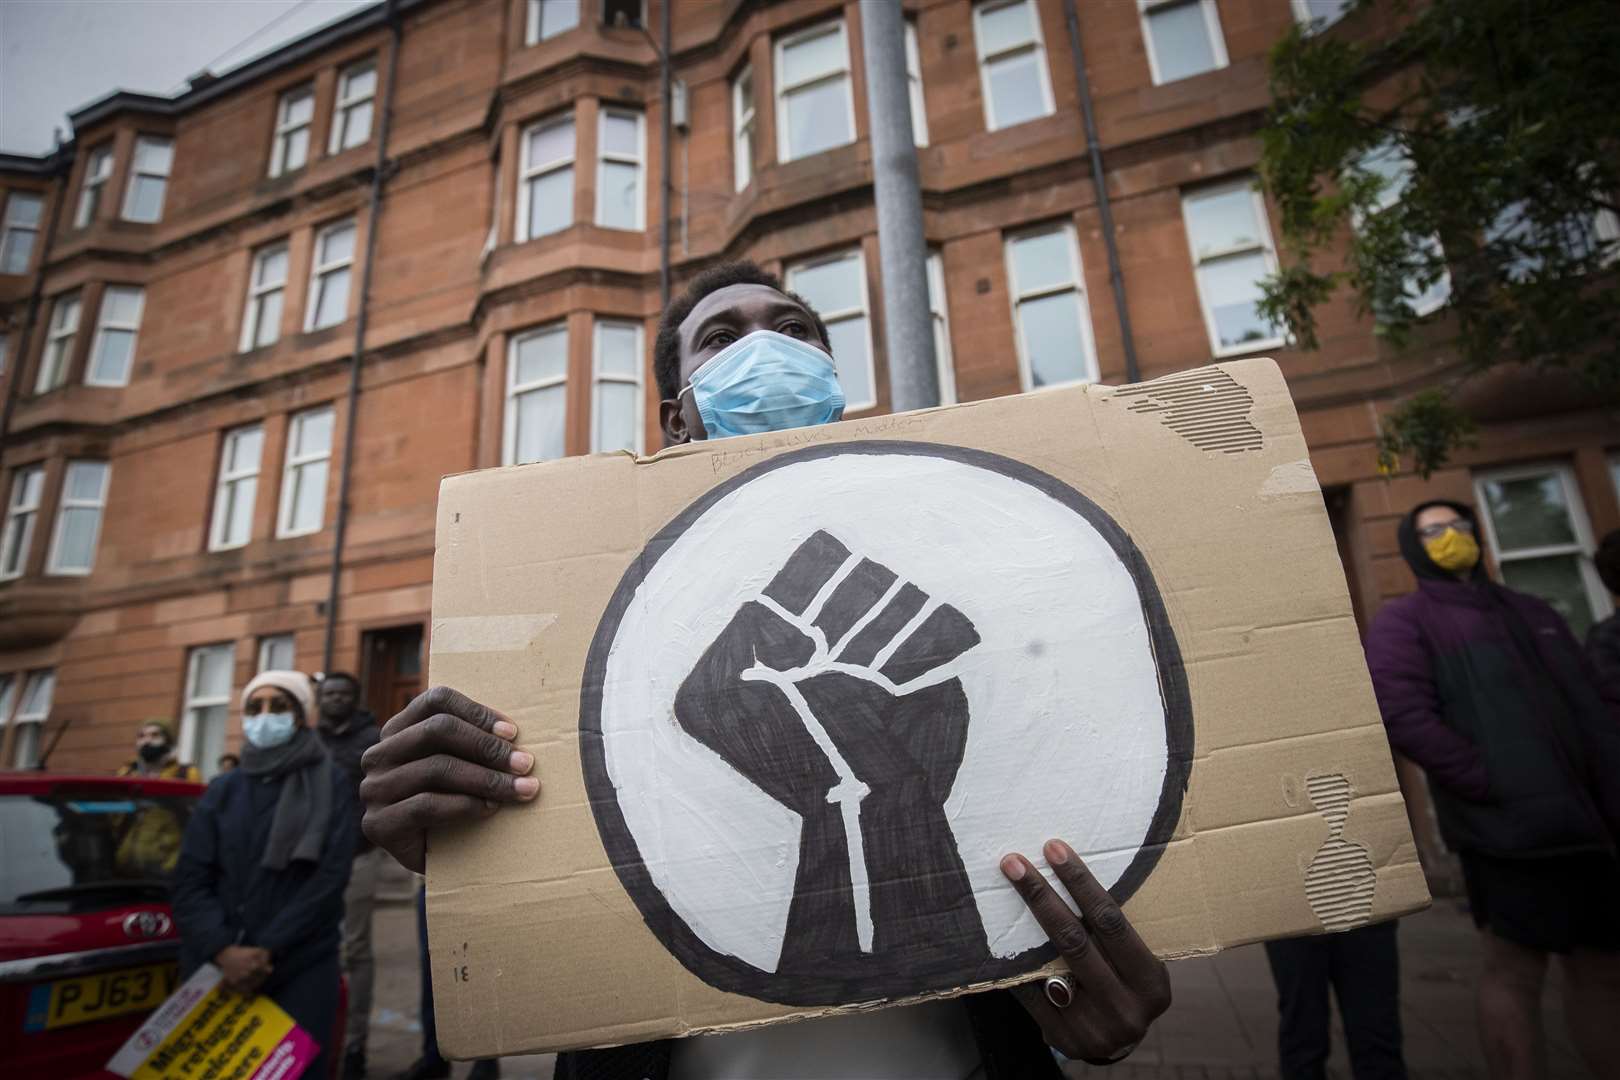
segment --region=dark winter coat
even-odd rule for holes
[[[1588,633],[1586,644],[1587,655],[1603,692],[1612,697],[1620,697],[1620,614],[1615,614],[1593,625]]]
[[[351,784],[340,768],[329,770],[334,788],[331,832],[316,861],[295,860],[279,872],[260,866],[284,778],[253,777],[238,768],[215,779],[194,808],[186,828],[172,888],[172,908],[181,936],[181,978],[211,959],[226,945],[241,944],[269,949],[274,973],[263,989],[270,994],[301,971],[338,954],[343,901],[359,825]]]
[[[350,784],[350,802],[358,815],[362,810],[359,800],[359,786],[363,778],[361,759],[365,752],[380,740],[380,728],[375,714],[363,709],[356,709],[349,717],[340,731],[335,730],[323,715],[315,730],[332,760]],[[370,850],[373,845],[357,830],[355,850],[357,854]]]
[[[1367,660],[1391,745],[1427,770],[1442,834],[1453,849],[1505,856],[1534,856],[1587,851],[1613,851],[1620,832],[1620,700],[1604,700],[1578,644],[1561,617],[1545,601],[1492,583],[1479,566],[1469,581],[1460,581],[1431,563],[1418,540],[1412,521],[1422,505],[1401,523],[1401,551],[1418,576],[1418,591],[1384,605],[1375,618],[1367,639]],[[1444,503],[1461,515],[1473,518],[1467,507]]]

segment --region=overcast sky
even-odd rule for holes
[[[72,135],[66,115],[118,89],[168,95],[182,90],[188,77],[206,68],[219,74],[378,0],[0,0],[0,150],[29,154],[47,153],[52,147],[53,129],[61,128],[64,139]]]

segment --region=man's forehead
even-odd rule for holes
[[[680,325],[679,332],[683,338],[707,319],[737,308],[746,308],[769,304],[796,306],[785,294],[767,285],[755,283],[742,283],[727,286],[710,293],[697,303]]]

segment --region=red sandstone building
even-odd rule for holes
[[[0,761],[26,767],[59,735],[51,767],[108,770],[127,756],[138,719],[173,717],[184,757],[209,770],[229,743],[235,691],[265,665],[358,670],[373,709],[388,712],[419,688],[429,619],[435,499],[442,474],[596,450],[657,450],[657,395],[649,371],[665,237],[675,285],[716,260],[748,256],[784,274],[828,319],[852,416],[888,408],[859,2],[680,0],[674,8],[668,234],[661,229],[665,119],[657,38],[612,17],[618,9],[660,26],[659,1],[407,0],[367,10],[170,99],[117,92],[73,114],[73,140],[46,157],[0,156],[0,341],[5,417],[0,433]],[[1275,355],[1295,395],[1362,619],[1411,583],[1394,547],[1397,516],[1424,494],[1481,502],[1502,575],[1557,602],[1579,629],[1612,609],[1589,564],[1595,536],[1620,526],[1620,427],[1615,412],[1541,392],[1482,397],[1480,444],[1429,481],[1377,477],[1372,446],[1380,411],[1449,366],[1443,350],[1392,355],[1346,299],[1324,312],[1320,352],[1294,350],[1254,311],[1255,280],[1275,266],[1273,214],[1253,187],[1269,47],[1292,21],[1333,0],[904,0],[942,390],[962,402],[1084,379],[1120,383],[1243,355]],[[1076,75],[1084,57],[1114,226],[1107,236],[1089,159]],[[1139,370],[1128,372],[1120,306],[1128,313]],[[1357,14],[1325,32],[1356,33]]]

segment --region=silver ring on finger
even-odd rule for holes
[[[1043,991],[1046,998],[1054,1007],[1061,1010],[1070,1006],[1075,998],[1075,991],[1073,981],[1067,975],[1051,975],[1044,980]]]

